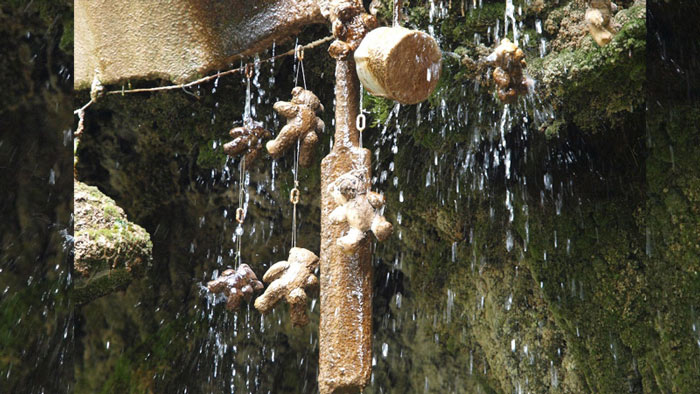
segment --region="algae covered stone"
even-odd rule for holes
[[[115,202],[96,188],[74,180],[74,218],[75,250],[74,269],[79,275],[75,288],[75,304],[82,304],[126,286],[131,280],[152,258],[152,245],[149,234],[140,226],[128,221],[123,209],[117,206]]]

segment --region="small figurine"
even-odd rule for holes
[[[330,46],[328,51],[331,56],[336,59],[343,60],[347,58],[349,54],[356,50],[365,35],[370,31],[379,26],[376,17],[365,12],[361,2],[349,1],[342,1],[337,7],[335,11],[336,14],[332,24],[332,28],[333,34],[336,39]]]
[[[257,278],[255,274],[247,264],[241,264],[237,270],[231,269],[227,269],[217,278],[207,283],[208,290],[213,293],[223,293],[227,298],[226,309],[232,311],[238,308],[243,299],[249,300],[255,291],[263,290],[264,286]]]
[[[287,119],[287,123],[280,131],[276,138],[266,143],[267,152],[274,158],[278,158],[290,147],[300,140],[299,164],[303,167],[310,167],[313,157],[313,150],[318,140],[318,134],[324,130],[325,124],[318,116],[324,109],[317,96],[312,92],[296,86],[292,91],[292,97],[291,102],[281,101],[275,103],[273,109]]]
[[[487,57],[486,61],[494,65],[493,77],[495,82],[498,87],[498,96],[501,101],[507,104],[514,103],[519,95],[527,93],[534,82],[523,74],[523,70],[526,66],[525,56],[522,50],[515,44],[511,42],[508,38],[504,38],[494,52]]]
[[[307,297],[305,289],[312,290],[318,287],[318,279],[313,273],[318,266],[319,259],[314,253],[306,249],[294,247],[290,251],[288,260],[278,262],[269,268],[262,280],[269,285],[264,293],[256,299],[254,305],[261,313],[265,314],[270,310],[283,298],[289,303],[291,320],[295,326],[303,326],[310,322],[306,313]]]
[[[347,222],[350,228],[347,234],[337,240],[337,243],[346,254],[353,254],[356,250],[368,231],[372,231],[379,241],[387,239],[393,231],[393,227],[379,212],[384,204],[384,196],[374,192],[368,191],[364,181],[351,173],[345,173],[334,182],[336,188],[331,193],[338,206],[330,215],[330,220],[334,223]]]
[[[617,6],[609,0],[590,0],[585,15],[585,19],[588,25],[590,34],[599,46],[603,46],[611,41],[618,27],[613,24],[612,15],[617,10]]]
[[[263,147],[263,140],[271,138],[271,133],[267,130],[261,127],[261,124],[254,122],[249,125],[236,127],[230,130],[229,133],[234,140],[225,144],[223,147],[224,152],[230,156],[236,156],[244,154],[245,166],[249,168],[259,155]]]

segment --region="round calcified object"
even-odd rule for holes
[[[408,29],[401,27],[380,27],[369,32],[364,38],[354,54],[358,77],[370,94],[395,100],[403,104],[415,104],[427,99],[436,86],[440,77],[442,53],[435,39],[423,32]]]

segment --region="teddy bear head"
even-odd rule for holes
[[[306,105],[317,113],[322,112],[324,108],[317,96],[312,92],[301,87],[295,87],[292,91],[292,96],[291,103],[298,105]]]
[[[340,176],[334,183],[334,189],[332,192],[333,199],[339,204],[343,204],[348,201],[353,199],[358,195],[366,193],[364,183],[362,178],[352,173],[347,173]]]

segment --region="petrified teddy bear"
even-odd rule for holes
[[[501,101],[507,104],[514,103],[519,95],[526,94],[534,82],[523,74],[523,70],[526,66],[525,56],[523,51],[515,44],[511,42],[508,38],[504,38],[496,49],[485,60],[494,65],[493,77],[495,82],[498,87],[498,96]]]
[[[372,231],[378,240],[382,241],[388,238],[393,230],[392,225],[378,212],[384,204],[384,197],[376,192],[368,191],[364,181],[359,177],[351,173],[347,173],[339,177],[334,183],[335,187],[331,194],[338,206],[330,215],[330,220],[334,223],[347,222],[350,228],[347,234],[336,241],[345,254],[353,254],[356,250],[368,231]]]
[[[300,87],[295,87],[292,91],[292,102],[281,101],[274,104],[273,109],[287,119],[287,123],[280,131],[276,138],[266,143],[267,152],[274,158],[278,158],[290,147],[300,140],[299,164],[303,167],[307,167],[311,165],[313,157],[313,150],[318,140],[317,132],[322,132],[325,126],[323,121],[317,115],[325,109],[315,94]]]
[[[279,261],[269,268],[263,277],[263,281],[269,285],[264,293],[256,299],[254,305],[257,310],[264,314],[270,310],[283,298],[289,303],[291,321],[296,326],[303,326],[310,322],[306,313],[307,295],[304,289],[313,290],[318,287],[318,279],[313,273],[318,266],[319,258],[312,252],[306,249],[295,247],[290,250],[288,261]]]
[[[263,148],[263,140],[271,138],[271,133],[267,130],[261,127],[260,123],[252,123],[252,125],[235,127],[228,132],[234,140],[223,145],[223,151],[230,156],[236,156],[244,154],[245,166],[250,167],[256,159]]]
[[[231,311],[237,309],[243,299],[250,299],[254,292],[264,289],[263,284],[258,280],[255,274],[247,264],[241,264],[237,270],[231,269],[227,269],[217,278],[207,283],[208,290],[213,293],[223,293],[227,298],[226,309]]]
[[[361,3],[353,1],[342,1],[335,10],[336,14],[332,26],[333,35],[336,39],[329,47],[328,52],[333,58],[342,60],[346,59],[351,52],[355,51],[366,34],[378,26],[377,18],[370,14],[366,13]]]
[[[585,15],[585,19],[588,25],[590,34],[599,46],[603,46],[611,41],[617,29],[612,20],[613,13],[617,10],[617,6],[609,0],[590,0]]]

